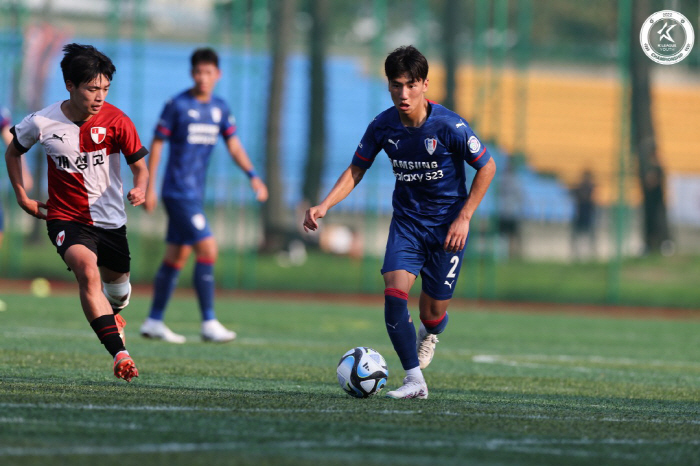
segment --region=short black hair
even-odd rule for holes
[[[193,53],[191,57],[191,65],[193,69],[200,63],[210,63],[214,65],[219,69],[219,58],[216,52],[211,48],[202,48],[196,49]]]
[[[75,86],[92,81],[100,75],[103,75],[111,82],[116,69],[111,59],[90,45],[85,45],[74,43],[63,46],[64,57],[60,64],[63,75],[64,82],[71,81]]]
[[[398,47],[388,55],[385,61],[385,74],[390,81],[405,75],[409,77],[411,81],[423,81],[427,79],[428,71],[429,67],[428,62],[424,55],[411,45]]]

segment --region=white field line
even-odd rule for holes
[[[596,450],[601,446],[624,447],[654,447],[679,445],[679,442],[652,441],[642,439],[573,439],[569,440],[555,439],[477,439],[456,441],[409,439],[364,439],[358,436],[343,439],[271,441],[260,440],[213,443],[157,443],[129,444],[129,453],[141,454],[148,453],[174,453],[247,450],[254,444],[267,450],[276,449],[283,451],[314,449],[324,449],[345,450],[360,447],[388,447],[455,448],[496,451],[508,451],[535,454],[546,454],[556,456],[599,457],[636,460],[640,456],[636,454]],[[124,447],[76,445],[76,446],[29,447],[0,447],[0,457],[88,455],[124,455]],[[700,442],[690,442],[695,446]]]
[[[174,406],[106,405],[47,403],[0,403],[0,408],[7,409],[45,409],[87,411],[118,411],[185,412],[217,412],[263,414],[267,413],[282,414],[356,414],[355,410],[321,408],[315,409],[265,408],[239,408]],[[387,410],[365,410],[365,414],[386,415],[427,415],[442,416],[490,418],[498,419],[503,418],[528,420],[590,422],[631,423],[641,423],[683,425],[700,425],[700,419],[688,419],[684,420],[659,418],[642,418],[630,417],[618,418],[614,417],[574,416],[555,416],[534,414],[529,415],[469,412],[471,413],[461,413],[450,411],[396,410]]]
[[[92,338],[92,339],[96,338],[95,334],[88,329],[84,330],[74,329],[69,329],[42,327],[16,327],[12,328],[6,328],[0,331],[0,336],[3,338],[8,338],[23,339],[35,337],[43,337],[47,335],[66,337]]]
[[[579,356],[557,355],[529,355],[525,354],[511,355],[475,354],[472,352],[465,353],[476,363],[499,364],[516,366],[533,367],[541,368],[550,367],[554,363],[564,363],[625,366],[637,367],[648,366],[666,368],[670,367],[679,368],[683,368],[700,369],[700,363],[696,362],[684,361],[642,360],[637,360],[629,358],[609,358],[598,356]],[[592,370],[591,367],[576,366],[575,368],[585,370]]]
[[[488,354],[476,354],[473,350],[441,348],[440,353],[446,355],[466,356],[471,358],[473,362],[479,363],[504,364],[518,366],[539,368],[550,367],[545,365],[536,365],[555,362],[566,363],[593,364],[627,366],[651,366],[663,368],[671,367],[700,369],[700,362],[694,361],[683,361],[649,360],[626,358],[612,358],[592,355],[588,356],[553,355],[531,354],[500,355]],[[0,335],[4,338],[24,338],[36,336],[55,335],[95,339],[94,333],[87,328],[83,330],[25,326],[23,327],[8,328],[0,330]],[[332,344],[319,342],[310,342],[306,340],[275,340],[264,338],[244,338],[237,339],[238,343],[254,346],[267,345],[281,345],[306,347],[329,346]],[[576,369],[587,370],[592,370],[588,367],[579,367]]]
[[[88,339],[96,339],[95,335],[86,323],[85,329],[68,329],[44,327],[33,327],[29,326],[6,328],[0,329],[0,337],[8,339],[42,338],[47,335],[64,337]],[[276,340],[264,338],[240,337],[236,339],[237,345],[263,346],[272,345],[283,345],[303,348],[306,347],[332,347],[333,343],[323,342],[316,342],[305,340]],[[188,341],[199,341],[200,334],[196,333],[181,332],[188,337]],[[138,334],[137,330],[126,330],[127,337],[137,338]]]

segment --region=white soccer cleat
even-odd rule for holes
[[[231,341],[236,338],[236,333],[227,329],[216,319],[213,319],[202,322],[202,337],[204,341],[217,342],[221,343]]]
[[[434,356],[435,349],[436,345],[439,341],[436,335],[428,333],[423,324],[421,322],[417,340],[417,349],[419,362],[421,370],[425,369],[431,362]]]
[[[428,399],[428,389],[425,380],[419,380],[406,376],[403,381],[403,385],[397,389],[387,393],[386,397],[396,399],[410,399],[415,398],[424,399]]]
[[[181,344],[185,343],[186,339],[184,335],[177,334],[172,331],[165,325],[163,321],[147,318],[140,328],[140,333],[143,337],[157,339],[172,343]]]

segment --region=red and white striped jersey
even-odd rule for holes
[[[120,172],[120,152],[125,155],[127,163],[131,164],[143,158],[148,152],[142,145],[132,121],[118,108],[105,102],[100,112],[79,126],[67,118],[61,109],[60,101],[26,117],[12,129],[19,150],[25,152],[37,142],[41,143],[47,155],[49,199],[47,203],[47,220],[68,220],[110,229],[118,228],[126,223],[122,182]]]

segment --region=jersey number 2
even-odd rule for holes
[[[453,265],[447,275],[447,278],[453,278],[456,276],[455,271],[458,266],[459,262],[459,257],[457,256],[453,256],[453,257],[450,261]]]

